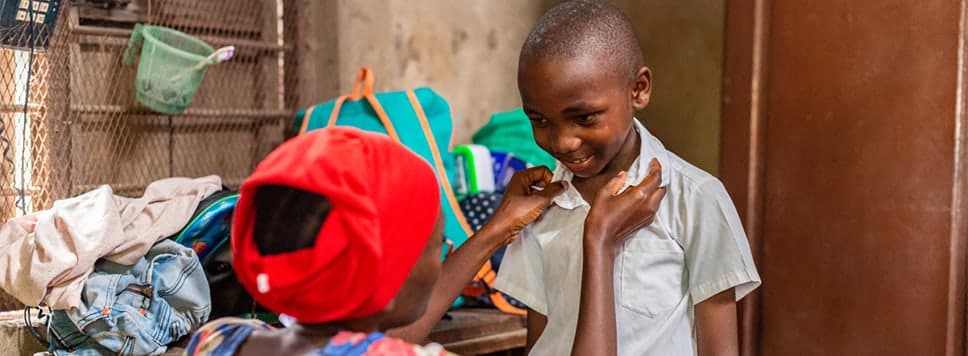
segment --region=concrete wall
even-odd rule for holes
[[[652,102],[639,116],[650,130],[660,138],[668,148],[699,167],[714,174],[719,172],[721,106],[722,95],[724,22],[725,16],[725,0],[619,0],[613,2],[625,10],[635,24],[647,65],[653,70],[654,82]]]
[[[309,52],[316,68],[312,75],[322,79],[318,81],[301,81],[317,87],[307,88],[315,102],[326,100],[350,90],[358,67],[365,64],[375,70],[377,91],[429,85],[450,101],[459,116],[457,142],[466,143],[475,130],[485,123],[491,113],[520,106],[516,83],[517,55],[527,32],[545,10],[557,1],[459,1],[431,0],[410,2],[374,0],[301,0],[319,16],[312,16],[314,36],[301,36],[300,40],[315,50]],[[648,65],[654,70],[655,86],[652,104],[639,116],[653,132],[665,142],[667,147],[707,171],[718,173],[719,157],[725,0],[616,0],[616,4],[625,9],[635,24]]]
[[[339,40],[337,65],[341,92],[351,89],[358,66],[365,65],[374,69],[376,90],[393,90],[427,85],[435,89],[451,103],[458,117],[457,142],[469,142],[474,131],[486,122],[491,113],[520,106],[516,82],[517,58],[520,47],[530,27],[540,15],[543,9],[540,3],[523,1],[422,1],[342,0],[337,4]]]

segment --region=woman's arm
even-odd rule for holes
[[[422,317],[412,324],[388,331],[387,335],[417,344],[423,344],[432,329],[440,320],[463,290],[493,253],[516,238],[524,227],[535,221],[548,206],[554,197],[564,191],[565,183],[551,183],[552,172],[544,166],[527,169],[516,173],[506,188],[502,201],[488,222],[459,248],[447,257],[442,266],[442,271],[432,293],[427,310]],[[531,186],[540,186],[543,190],[534,190]]]
[[[737,325],[737,313],[734,289],[731,288],[697,304],[695,309],[698,356],[739,356]]]
[[[572,348],[572,355],[617,355],[617,338],[615,316],[614,281],[614,263],[618,251],[627,237],[652,222],[661,200],[665,194],[665,189],[659,189],[661,168],[654,158],[650,165],[650,172],[643,182],[619,194],[620,189],[624,186],[626,175],[624,171],[611,180],[597,193],[585,222],[583,238],[583,259],[582,282],[578,320],[575,338]]]
[[[427,337],[432,329],[447,311],[455,300],[472,279],[487,259],[503,244],[498,232],[485,228],[470,238],[459,248],[447,257],[442,266],[441,274],[435,285],[426,311],[422,317],[415,322],[406,326],[390,330],[387,335],[415,344],[425,344]]]

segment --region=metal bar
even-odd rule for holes
[[[108,184],[116,194],[120,192],[124,193],[127,192],[139,192],[144,190],[150,183],[145,184],[143,183],[108,183]],[[80,184],[75,186],[74,185],[75,191],[82,192],[87,192],[106,184]],[[228,179],[222,178],[222,184],[231,187],[238,187],[246,178],[232,178]]]
[[[249,48],[266,51],[276,52],[291,51],[292,45],[281,45],[273,43],[217,36],[202,35],[196,37],[204,41],[217,47],[232,45],[238,48]],[[100,36],[106,36],[124,38],[129,38],[133,30],[127,29],[112,28],[81,25],[71,26],[71,31],[79,35]]]
[[[185,116],[213,117],[224,118],[247,118],[267,120],[274,120],[291,116],[291,112],[287,110],[255,109],[212,109],[190,108],[180,115]],[[167,114],[158,113],[142,108],[134,108],[117,105],[71,105],[70,110],[74,112],[88,114],[122,114],[152,116],[167,116]]]
[[[11,187],[5,187],[4,189],[0,189],[0,196],[5,197],[19,197],[19,191]],[[27,189],[25,189],[24,193],[29,196],[38,194],[42,192],[42,187],[34,186]]]
[[[23,112],[23,104],[9,103],[0,103],[0,112]],[[44,107],[39,104],[28,104],[28,111],[38,111]]]

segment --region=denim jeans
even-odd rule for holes
[[[99,261],[85,283],[81,307],[70,311],[54,311],[48,326],[51,339],[51,351],[56,355],[161,355],[166,349],[166,345],[178,340],[207,321],[211,308],[210,290],[204,271],[197,257],[191,249],[169,240],[165,240],[153,246],[146,256],[133,266],[123,266],[104,260]]]

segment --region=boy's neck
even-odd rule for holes
[[[633,163],[638,158],[641,148],[642,142],[634,123],[630,128],[624,141],[619,151],[600,173],[595,176],[587,178],[573,177],[572,182],[586,201],[590,202],[596,192],[621,171],[628,171]]]
[[[631,167],[633,163],[639,156],[641,149],[641,139],[633,122],[621,148],[614,158],[609,163],[598,176],[604,176],[608,181],[622,171],[628,171]]]

